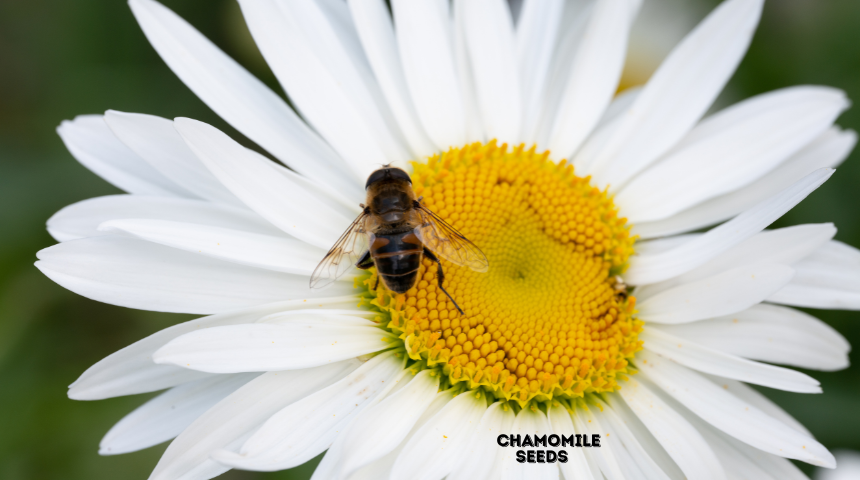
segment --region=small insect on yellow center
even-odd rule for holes
[[[369,303],[381,312],[388,329],[400,336],[406,353],[418,368],[437,368],[443,373],[443,386],[485,390],[492,398],[517,401],[523,407],[530,401],[571,398],[619,389],[616,381],[633,372],[628,362],[641,345],[638,336],[643,324],[634,318],[635,301],[618,282],[635,243],[625,219],[619,217],[609,194],[589,184],[589,179],[576,176],[571,165],[549,161],[549,153],[489,144],[474,143],[413,164],[412,182],[416,195],[423,196],[426,205],[482,249],[489,259],[490,269],[484,274],[443,261],[446,288],[464,311],[462,316],[437,285],[435,264],[424,258],[417,285],[402,295],[394,295],[377,285],[374,271],[359,279]]]

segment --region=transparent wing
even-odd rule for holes
[[[421,218],[421,224],[415,228],[415,232],[424,245],[439,256],[459,266],[465,266],[479,272],[487,272],[490,264],[484,253],[474,244],[449,224],[418,202],[416,202],[416,210]]]
[[[310,288],[322,288],[333,282],[356,264],[360,257],[367,249],[367,236],[364,228],[366,213],[362,212],[345,231],[315,269],[310,280]]]

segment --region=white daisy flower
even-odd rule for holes
[[[325,452],[314,479],[609,478],[806,478],[788,459],[833,468],[835,459],[806,429],[747,383],[800,393],[820,393],[816,379],[776,364],[822,370],[846,368],[849,344],[829,326],[793,307],[860,309],[860,251],[834,240],[834,225],[819,224],[764,230],[828,178],[853,147],[857,136],[833,125],[849,102],[839,89],[804,85],[763,94],[704,117],[747,50],[761,12],[762,0],[725,0],[679,43],[643,87],[615,97],[639,0],[526,0],[515,26],[505,0],[392,0],[390,13],[383,0],[239,0],[251,32],[299,114],[179,17],[153,0],[130,0],[131,8],[150,42],[172,70],[210,107],[289,170],[200,121],[115,112],[63,122],[58,131],[77,160],[129,194],[95,198],[66,207],[48,221],[48,230],[61,243],[39,252],[39,269],[62,286],[89,298],[130,308],[208,315],[155,333],[93,365],[69,389],[71,399],[90,400],[165,390],[120,421],[100,443],[103,455],[136,451],[174,438],[150,479],[207,479],[233,468],[268,471],[295,467]],[[462,316],[437,286],[435,266],[425,259],[414,287],[401,296],[376,286],[376,272],[352,270],[326,290],[309,290],[308,279],[329,248],[361,210],[364,181],[382,163],[409,168],[416,195],[487,253],[491,268],[485,274],[445,262],[445,287],[466,313]],[[601,447],[536,446],[546,463],[519,463],[517,448],[498,446],[501,434],[574,437]]]

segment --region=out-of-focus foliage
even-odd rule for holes
[[[43,227],[46,219],[61,207],[86,198],[118,192],[74,161],[53,130],[61,120],[109,109],[156,114],[168,118],[186,116],[208,122],[251,145],[216,116],[171,73],[147,43],[125,2],[114,0],[3,0],[0,4],[0,288],[0,478],[54,480],[146,479],[165,446],[116,457],[97,456],[98,442],[111,425],[149,397],[141,396],[82,403],[66,399],[66,387],[85,369],[108,354],[188,316],[150,313],[105,305],[79,297],[50,282],[33,267],[35,252],[54,243]],[[855,0],[770,0],[750,52],[731,84],[728,101],[795,84],[828,84],[844,89],[853,100],[860,99],[860,3]],[[833,373],[809,372],[822,381],[825,394],[814,396],[767,391],[829,447],[860,449],[860,408],[860,367]],[[860,153],[856,152],[826,184],[776,225],[834,221],[840,229],[836,239],[860,247]],[[168,5],[276,90],[277,84],[246,32],[239,9],[232,0],[164,0]],[[860,343],[860,312],[812,312],[835,326],[853,343]],[[222,479],[306,479],[313,467],[307,465],[291,471],[268,474],[229,472]],[[840,125],[860,131],[860,109],[854,108],[840,118]]]

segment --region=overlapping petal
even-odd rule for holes
[[[802,178],[820,168],[833,168],[839,165],[853,149],[857,139],[856,131],[841,131],[838,127],[833,127],[808,144],[801,150],[764,176],[747,186],[703,202],[668,218],[652,222],[642,222],[633,226],[633,232],[644,239],[676,234],[693,230],[719,223],[743,212],[763,201],[774,196]]]
[[[610,185],[612,189],[617,189],[667,151],[689,132],[712,104],[745,54],[760,16],[764,0],[727,0],[721,4],[686,37],[670,54],[647,83],[594,162],[594,178],[599,186]]]
[[[210,455],[216,450],[227,448],[236,451],[254,431],[274,414],[289,405],[344,378],[361,365],[359,361],[349,360],[311,369],[282,372],[270,372],[261,375],[229,395],[197,419],[172,442],[150,476],[150,480],[165,480],[181,478],[211,478],[226,472],[229,468],[211,459]]]
[[[303,369],[332,363],[386,349],[392,345],[393,335],[380,329],[370,321],[355,316],[324,314],[307,314],[287,322],[277,324],[263,323],[214,327],[185,334],[171,341],[152,355],[156,363],[173,364],[196,370],[215,373],[228,373]]]
[[[793,265],[796,272],[795,278],[787,285],[768,299],[773,302],[802,307],[860,310],[860,251],[853,247],[837,241],[830,241],[819,248],[816,252]]]
[[[825,131],[848,105],[844,92],[826,87],[794,87],[764,94],[728,108],[701,123],[660,162],[643,172],[621,189],[615,200],[630,221],[634,223],[664,219],[711,198],[736,190],[763,176]]]
[[[189,191],[175,184],[146,162],[118,139],[110,129],[101,115],[81,115],[70,121],[64,121],[56,130],[72,155],[83,165],[113,185],[129,193],[141,195],[150,195],[170,197],[179,197],[188,196]]]
[[[703,264],[761,231],[796,205],[828,179],[833,173],[833,169],[819,169],[772,197],[756,205],[730,221],[713,229],[689,242],[684,243],[673,249],[650,255],[633,256],[630,261],[630,266],[625,278],[634,285],[645,285],[669,279],[687,272]]]
[[[105,115],[104,120],[119,140],[164,176],[188,192],[192,196],[233,206],[245,206],[211,174],[190,150],[173,127],[172,121],[152,115],[119,112],[110,110]]]
[[[244,232],[240,230],[188,223],[151,219],[129,219],[125,220],[113,220],[103,223],[98,229],[102,231],[121,232],[151,242],[243,265],[310,277],[318,263],[325,256],[326,251],[285,235],[278,236]]]
[[[308,290],[309,277],[265,270],[222,261],[137,239],[110,235],[70,241],[39,251],[36,266],[51,279],[80,295],[110,304],[153,311],[208,314],[283,300],[352,294],[352,286],[342,281],[324,292]]]
[[[130,6],[146,37],[165,62],[193,92],[220,116],[246,136],[260,145],[286,164],[313,179],[326,182],[346,191],[356,191],[356,182],[344,174],[342,161],[333,150],[308,127],[283,100],[176,14],[154,0],[130,0]]]
[[[464,144],[466,131],[466,108],[462,97],[453,47],[453,29],[450,22],[451,12],[447,1],[431,0],[395,0],[391,3],[395,24],[400,56],[407,84],[424,129],[439,151],[454,146]]]
[[[332,21],[319,2],[304,0],[292,1],[258,0],[240,2],[247,22],[257,44],[299,112],[315,128],[349,165],[357,183],[364,179],[379,164],[402,160],[407,157],[405,147],[363,51],[359,47],[358,36],[349,14],[345,16],[346,22],[339,24]]]
[[[99,453],[103,455],[112,455],[132,452],[153,446],[176,437],[194,421],[224,398],[254,378],[255,374],[238,374],[213,376],[172,388],[142,405],[119,421],[105,436],[100,443]]]
[[[374,357],[350,374],[331,386],[303,398],[274,414],[243,444],[238,453],[223,451],[216,452],[213,458],[226,465],[247,469],[269,471],[291,468],[302,464],[321,453],[331,445],[338,433],[364,409],[371,400],[392,384],[395,377],[402,372],[402,362],[392,351]]]
[[[778,389],[802,393],[821,393],[820,385],[818,381],[800,372],[784,368],[748,360],[674,336],[657,328],[650,328],[640,337],[647,343],[646,352],[642,352],[637,358],[644,365],[655,362],[654,353],[677,363],[706,373]]]
[[[357,470],[383,457],[395,449],[403,440],[432,402],[438,390],[440,379],[429,371],[425,370],[417,375],[402,389],[361,414],[343,435],[346,448],[340,461],[340,474],[347,477]]]
[[[756,408],[734,397],[723,389],[692,371],[654,354],[646,354],[648,363],[643,365],[641,372],[679,402],[713,426],[734,437],[752,446],[779,456],[798,459],[812,464],[833,468],[836,464],[834,458],[819,442],[765,414]]]
[[[183,222],[240,230],[251,233],[274,235],[283,235],[283,232],[250,210],[194,199],[174,197],[138,195],[111,195],[84,200],[65,207],[48,219],[47,226],[48,230],[54,238],[61,242],[88,237],[109,234],[97,228],[106,221],[122,219],[147,219]]]
[[[685,475],[689,478],[714,479],[726,479],[725,471],[713,451],[695,427],[692,425],[641,382],[631,379],[623,385],[619,393],[626,403],[665,449]]]
[[[253,210],[289,234],[321,248],[329,248],[349,224],[351,219],[345,216],[322,201],[315,201],[316,194],[279,170],[278,166],[261,155],[242,146],[212,126],[192,119],[175,119],[175,126],[186,142],[212,173],[235,195]]]
[[[845,339],[827,324],[805,313],[792,309],[774,305],[760,304],[735,314],[683,325],[660,326],[659,330],[719,351],[750,359],[810,369],[832,371],[847,367],[849,363],[848,354],[850,347]]]
[[[480,391],[462,393],[448,403],[425,425],[416,432],[413,437],[406,441],[392,468],[392,478],[439,479],[443,478],[455,468],[459,459],[459,451],[466,446],[487,408],[485,394]]]
[[[155,333],[112,354],[88,369],[69,387],[69,397],[78,400],[94,400],[161,390],[209,376],[213,374],[168,365],[155,364],[152,360],[152,354],[170,341],[184,334],[212,327],[252,323],[275,313],[298,311],[305,315],[308,309],[326,309],[341,308],[355,305],[355,298],[350,296],[331,298],[320,298],[311,303],[301,300],[271,303],[205,317],[178,324]]]

